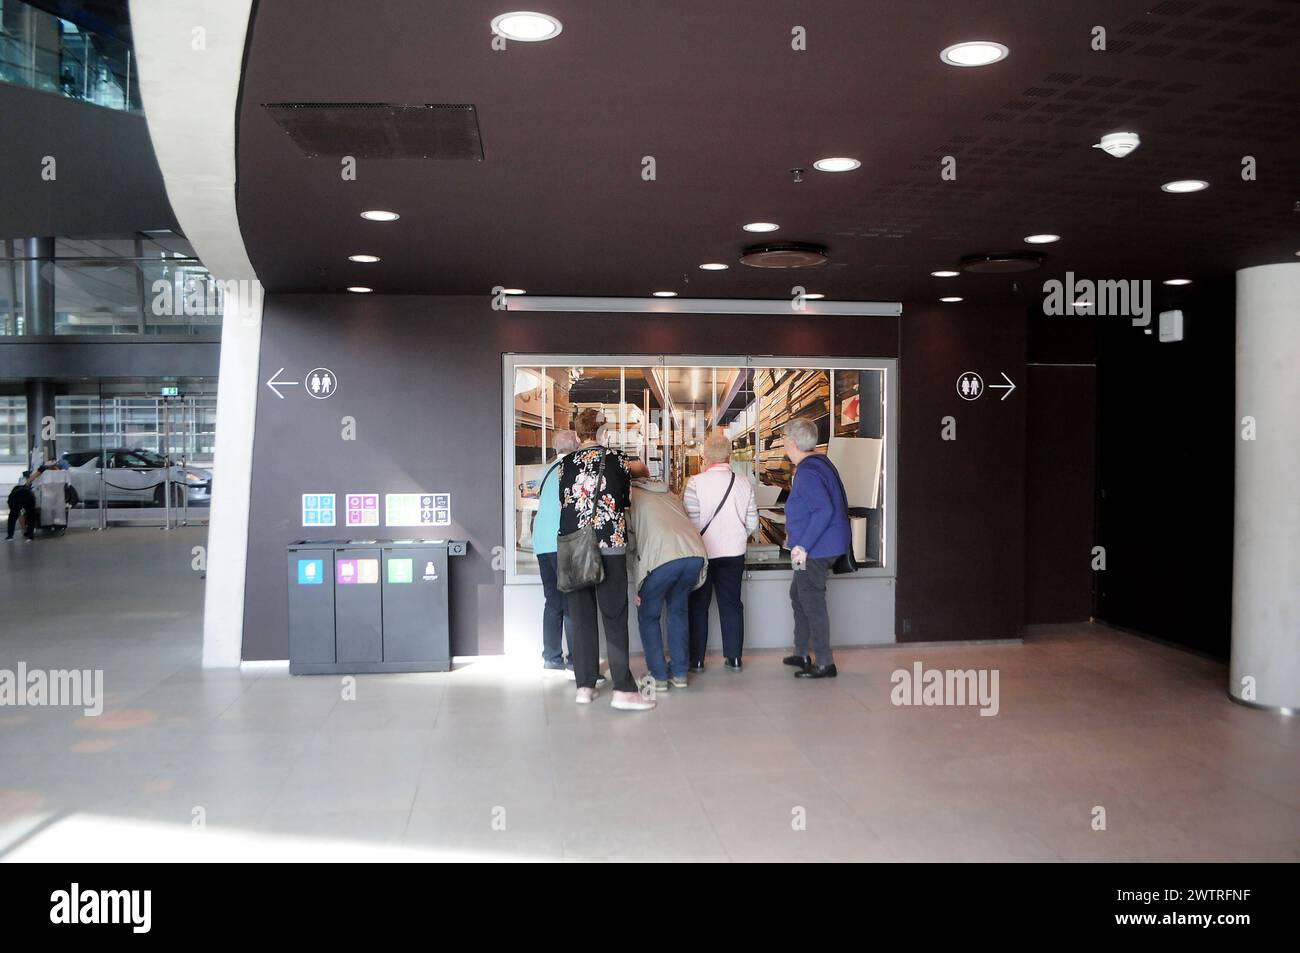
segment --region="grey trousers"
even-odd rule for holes
[[[830,642],[830,624],[826,601],[827,578],[837,557],[816,558],[808,557],[804,570],[794,570],[790,588],[790,595],[794,619],[794,654],[802,656],[813,655],[816,665],[827,666],[834,663]]]

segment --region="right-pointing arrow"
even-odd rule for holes
[[[296,385],[301,382],[295,381],[278,380],[279,375],[285,370],[282,366],[265,384],[275,393],[277,397],[283,400],[284,396],[278,389],[279,386],[287,386]]]
[[[989,385],[990,388],[1003,389],[1006,391],[1002,396],[1001,400],[1005,400],[1017,387],[1004,372],[1000,372],[1007,384],[999,385],[995,384]]]

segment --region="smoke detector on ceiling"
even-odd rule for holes
[[[1122,158],[1134,151],[1140,144],[1140,138],[1137,133],[1129,132],[1118,132],[1103,135],[1099,142],[1094,144],[1093,148],[1099,148],[1113,157]]]
[[[740,260],[745,265],[762,268],[797,268],[821,265],[827,263],[827,252],[823,246],[801,242],[777,242],[749,246],[742,254]]]

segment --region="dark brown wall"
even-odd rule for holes
[[[1036,307],[1028,316],[1026,479],[1026,624],[1087,621],[1094,613],[1094,576],[1091,566],[1091,551],[1096,542],[1096,463],[1098,318],[1083,316],[1046,316]]]
[[[1025,458],[1025,380],[1026,330],[1024,310],[926,304],[905,309],[901,336],[897,636],[900,641],[930,641],[1018,637],[1024,616]],[[956,382],[965,371],[979,372],[987,385],[1002,383],[1002,371],[1019,387],[1005,400],[993,389],[975,401],[962,400]],[[955,417],[957,440],[942,440],[943,418]]]
[[[339,376],[338,394],[317,402],[292,388],[282,402],[263,386],[258,400],[246,595],[244,658],[287,657],[284,545],[311,532],[300,525],[300,494],[307,492],[447,490],[453,494],[453,535],[471,540],[470,553],[452,571],[452,648],[457,655],[502,652],[501,575],[492,568],[492,548],[501,545],[501,360],[503,353],[683,354],[896,357],[900,359],[899,615],[913,624],[899,639],[1008,638],[1018,633],[1023,613],[1024,389],[1000,403],[995,394],[969,405],[959,399],[954,386],[961,371],[974,368],[992,382],[1003,369],[1023,388],[1025,333],[1023,310],[907,308],[903,319],[805,316],[500,313],[490,310],[488,297],[271,295],[265,305],[260,374],[264,381],[281,366],[294,381],[315,366],[328,366]],[[960,437],[954,445],[939,441],[940,416],[956,414]],[[357,440],[340,440],[342,416],[356,417]],[[347,527],[336,526],[333,535],[348,536]]]
[[[1095,544],[1096,428],[1096,367],[1091,365],[1032,365],[1027,370],[1027,404],[1026,603],[1026,624],[1087,621],[1093,613],[1092,549]]]

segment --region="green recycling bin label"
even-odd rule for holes
[[[413,560],[409,558],[390,558],[387,563],[388,570],[387,577],[388,584],[402,584],[413,583]]]

